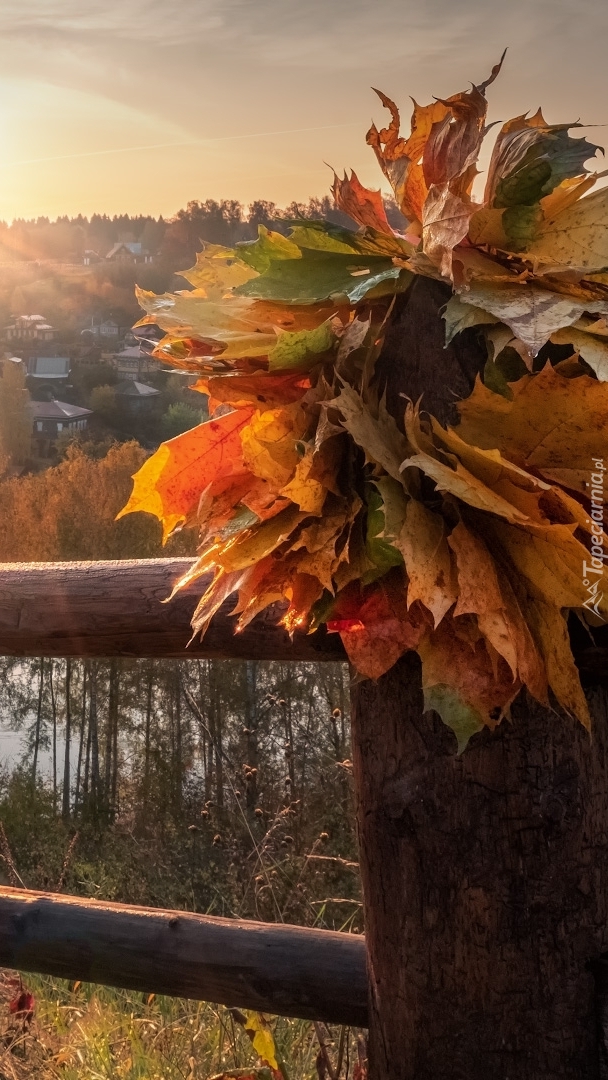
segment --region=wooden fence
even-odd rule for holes
[[[0,887],[0,963],[60,977],[95,981],[150,992],[159,992],[304,1018],[366,1025],[365,940],[361,936],[139,908]],[[218,611],[203,641],[190,642],[190,616],[202,582],[165,604],[175,581],[190,567],[191,560],[166,559],[123,562],[40,564],[0,564],[0,655],[64,657],[192,657],[270,660],[333,661],[345,659],[339,636],[320,630],[310,635],[296,633],[291,637],[277,625],[277,608],[257,617],[243,633],[234,636],[231,600]],[[608,673],[608,641],[604,630],[594,645],[575,625],[573,639],[581,675],[604,682]]]

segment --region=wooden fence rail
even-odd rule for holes
[[[243,633],[235,635],[230,613],[235,600],[228,600],[219,610],[203,640],[188,645],[191,635],[190,620],[196,600],[204,587],[204,582],[181,592],[168,604],[161,603],[170,595],[173,585],[193,562],[187,558],[150,560],[76,563],[0,563],[0,655],[64,657],[139,657],[243,659],[297,661],[344,661],[345,654],[338,634],[327,634],[323,628],[310,635],[295,633],[292,638],[277,625],[278,605],[257,617]],[[576,618],[572,619],[572,643],[581,675],[603,683],[608,679],[608,626],[594,631],[595,644]]]
[[[144,908],[17,889],[0,887],[0,965],[67,979],[88,981],[150,993],[173,995],[300,1018],[360,1026],[367,1024],[367,997],[365,943],[363,936],[282,925],[210,917],[183,912]]]
[[[192,657],[307,661],[344,660],[340,636],[319,631],[312,635],[294,633],[293,640],[277,623],[277,610],[258,617],[242,634],[234,635],[230,613],[235,600],[228,601],[219,611],[203,640],[187,645],[191,636],[190,620],[197,596],[201,594],[204,582],[180,593],[168,604],[161,603],[170,595],[173,585],[191,564],[193,560],[163,559],[116,562],[0,564],[0,655],[66,657],[124,656],[129,657]]]

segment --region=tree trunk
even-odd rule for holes
[[[87,724],[87,713],[86,709],[87,703],[87,665],[83,663],[82,670],[82,695],[79,738],[77,769],[74,799],[74,812],[78,812],[81,799],[81,787],[83,756],[85,745],[85,731]]]
[[[65,682],[65,743],[62,798],[62,817],[66,821],[70,818],[70,792],[71,786],[70,761],[72,717],[71,704],[72,659],[68,657],[66,661]]]
[[[608,948],[608,694],[598,689],[590,695],[595,724],[593,738],[577,723],[523,698],[513,706],[513,720],[475,736],[466,751],[458,757],[455,737],[433,712],[424,714],[419,659],[410,652],[381,680],[358,684],[353,693],[353,750],[370,979],[370,1080],[576,1080],[599,1077],[592,976],[586,965]]]
[[[90,803],[93,814],[96,818],[99,810],[100,781],[99,744],[98,715],[97,691],[98,661],[92,661],[90,669],[89,708],[90,771]]]
[[[604,689],[589,690],[594,726],[591,738],[581,725],[520,695],[512,709],[512,721],[475,735],[462,755],[457,754],[455,737],[434,712],[424,713],[419,658],[408,652],[381,680],[359,682],[352,689],[353,758],[369,969],[370,1017],[370,1080],[597,1080],[600,1074],[592,975],[587,965],[608,948],[608,699]],[[465,331],[445,350],[440,312],[451,292],[439,283],[417,279],[407,296],[398,299],[378,367],[378,380],[396,417],[403,414],[403,394],[421,402],[443,422],[454,420],[454,399],[467,395],[485,359],[474,331]]]
[[[257,776],[259,763],[258,746],[258,730],[259,714],[257,696],[257,685],[258,665],[256,660],[246,661],[245,668],[245,711],[246,733],[246,763],[250,771],[245,774],[246,807],[249,812],[253,812],[257,806],[258,798],[258,787]]]
[[[54,812],[57,813],[57,707],[54,684],[54,669],[53,660],[49,660],[49,682],[52,722],[52,768],[53,790],[53,804]]]
[[[154,661],[150,660],[147,665],[146,680],[146,702],[145,719],[144,742],[144,766],[143,789],[143,805],[144,821],[147,812],[150,796],[151,758],[151,728],[153,697],[154,676],[155,670]]]
[[[177,818],[179,819],[182,809],[183,785],[183,751],[181,701],[181,690],[179,664],[176,664],[173,673],[172,693],[173,697],[174,741],[173,770],[174,770],[173,785],[174,809]]]
[[[103,799],[109,820],[113,811],[111,790],[112,786],[113,755],[114,741],[114,729],[117,724],[119,686],[118,660],[112,657],[109,664],[109,684],[108,707],[105,735],[104,762],[104,776]]]
[[[32,772],[32,782],[36,784],[39,751],[41,738],[42,717],[44,686],[44,674],[45,672],[44,659],[42,656],[39,661],[39,676],[38,699],[34,738]]]

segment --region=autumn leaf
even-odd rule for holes
[[[213,562],[227,572],[244,569],[265,558],[287,539],[295,527],[305,516],[296,505],[288,505],[281,512],[255,528],[251,529],[220,546],[213,554]]]
[[[216,573],[211,584],[198,602],[192,617],[193,638],[198,635],[202,639],[212,619],[226,599],[243,586],[251,572],[249,568],[243,570],[228,572],[220,569]],[[206,566],[197,573],[190,576],[189,581],[193,580],[207,569]]]
[[[287,498],[300,507],[300,509],[316,516],[321,515],[328,489],[311,475],[314,463],[314,448],[307,448],[306,454],[297,462],[293,477],[280,491],[280,495]]]
[[[449,112],[449,107],[438,101],[423,107],[414,102],[410,137],[406,140],[400,136],[400,113],[394,102],[380,91],[376,91],[383,105],[390,111],[391,121],[388,127],[378,130],[374,123],[367,134],[367,143],[373,148],[381,168],[392,187],[397,204],[409,222],[422,219],[422,209],[428,190],[424,177],[421,161],[425,146],[434,124],[444,119]]]
[[[399,431],[393,418],[386,413],[375,418],[359,394],[348,386],[343,386],[339,396],[327,403],[328,407],[332,407],[339,411],[343,427],[360,447],[364,450],[367,460],[382,466],[388,474],[396,480],[401,482],[401,457],[407,450],[407,442]]]
[[[367,508],[367,520],[366,553],[372,567],[361,579],[364,584],[369,583],[384,575],[394,566],[399,566],[403,564],[403,557],[394,542],[394,537],[387,532],[387,512],[381,491],[372,489],[368,493]],[[401,504],[405,511],[405,498]]]
[[[278,1069],[275,1044],[269,1025],[259,1012],[245,1010],[246,1019],[245,1030],[249,1035],[254,1049],[262,1060],[273,1069]]]
[[[456,556],[458,580],[458,598],[453,614],[454,618],[467,614],[475,614],[480,632],[493,648],[507,663],[514,679],[521,679],[540,700],[546,700],[546,679],[542,663],[514,595],[505,591],[505,578],[501,584],[499,568],[484,541],[461,521],[457,524],[448,537],[449,546]]]
[[[418,468],[433,481],[439,491],[451,494],[471,506],[500,516],[511,522],[526,522],[529,516],[521,511],[509,501],[483,483],[459,462],[453,467],[428,454],[420,453],[406,458],[402,464],[402,470]]]
[[[479,325],[489,325],[496,324],[500,320],[494,315],[467,303],[463,303],[462,299],[454,295],[448,302],[442,315],[446,325],[446,346],[450,343],[457,335],[466,329]]]
[[[370,225],[356,232],[328,221],[299,220],[290,222],[290,237],[300,249],[312,249],[318,251],[349,253],[363,256],[370,255],[380,255],[405,258],[414,253],[416,245],[391,231],[380,231]]]
[[[553,601],[547,603],[538,599],[527,608],[527,616],[534,634],[542,650],[546,665],[549,684],[559,703],[568,713],[577,719],[589,730],[591,726],[589,708],[581,685],[579,673],[572,654],[566,620],[562,613]]]
[[[286,331],[281,333],[276,344],[268,355],[269,371],[274,372],[291,370],[305,371],[320,360],[321,356],[331,350],[337,343],[336,329],[334,321],[330,319],[323,323],[315,329],[291,333]]]
[[[574,526],[558,524],[541,525],[531,524],[524,528],[502,524],[497,528],[495,521],[488,519],[483,524],[484,534],[497,551],[502,552],[526,584],[529,594],[554,605],[558,610],[566,607],[574,609],[581,608],[585,599],[582,570],[585,561],[589,554],[584,546],[574,535]],[[608,595],[604,607],[608,615]]]
[[[419,640],[418,651],[422,660],[422,674],[425,708],[437,711],[445,723],[456,731],[460,750],[464,749],[470,736],[483,726],[494,727],[519,692],[521,685],[502,658],[493,657],[481,632],[473,622],[459,626],[464,620],[445,617],[437,628]]]
[[[208,394],[210,411],[219,404],[228,404],[236,408],[242,408],[250,404],[255,406],[260,411],[299,401],[310,385],[306,376],[299,372],[257,376],[233,374],[224,376],[218,375],[200,379],[191,389]]]
[[[589,365],[595,373],[598,379],[603,382],[608,382],[608,338],[603,339],[583,330],[572,327],[558,331],[551,335],[551,341],[556,344],[569,344]]]
[[[422,216],[423,253],[440,269],[442,277],[450,278],[452,273],[452,251],[467,234],[471,217],[476,206],[466,197],[453,193],[446,183],[444,186],[433,185],[430,189],[424,204]]]
[[[359,225],[373,228],[381,232],[392,233],[387,217],[380,191],[372,191],[364,187],[353,170],[349,179],[345,173],[342,181],[334,171],[334,179],[332,190],[337,207]]]
[[[133,492],[127,504],[116,517],[119,518],[130,512],[143,511],[153,514],[162,522],[164,540],[178,527],[185,522],[194,511],[204,488],[215,480],[244,470],[240,434],[251,418],[253,410],[243,409],[209,421],[163,444],[144,464],[134,478]]]
[[[544,223],[546,215],[551,213],[551,204],[543,201],[564,183],[569,192],[573,192],[572,181],[576,182],[579,198],[584,192],[581,188],[581,179],[587,171],[584,164],[600,148],[583,139],[570,137],[568,128],[582,125],[548,125],[540,110],[532,117],[520,116],[503,125],[495,144],[488,172],[484,200],[487,207],[503,208],[502,223],[508,245],[513,250],[530,247],[525,241],[532,240]],[[522,231],[521,211],[525,207],[529,211],[527,228]],[[516,213],[519,209],[519,232]]]
[[[459,403],[460,424],[457,429],[459,436],[472,445],[486,449],[497,449],[511,461],[559,483],[561,478],[567,480],[566,487],[574,487],[584,495],[588,490],[592,462],[598,455],[598,448],[608,444],[608,386],[587,376],[568,381],[547,364],[538,374],[525,376],[511,385],[512,400],[501,399],[478,381],[470,397]]]
[[[305,432],[307,421],[305,414],[298,403],[287,406],[255,412],[251,418],[251,422],[243,428],[241,433],[242,453],[244,462],[254,475],[274,485],[277,492],[291,480],[301,458],[296,445]]]
[[[497,284],[475,282],[458,294],[461,302],[483,309],[511,328],[515,336],[521,340],[534,357],[553,333],[577,321],[585,311],[604,311],[608,306],[608,301],[588,302],[580,301],[548,290],[533,283],[509,284],[503,283]]]
[[[180,276],[186,279],[195,289],[203,290],[209,298],[220,299],[226,295],[230,290],[255,276],[255,271],[241,261],[237,256],[235,251],[218,245],[205,244],[203,251],[197,254],[195,266],[187,270],[178,272]]]
[[[408,578],[407,593],[408,608],[417,601],[424,605],[432,615],[436,627],[458,597],[453,562],[447,540],[447,526],[442,516],[430,510],[420,500],[410,499],[405,509],[405,520],[394,544],[402,554]]]
[[[407,287],[411,279],[408,271],[393,263],[393,258],[383,255],[350,254],[323,250],[298,248],[300,259],[277,259],[258,277],[247,282],[236,290],[241,298],[249,297],[291,304],[319,303],[330,300],[340,303],[349,302],[355,305],[372,292],[374,297],[391,294]]]
[[[608,268],[608,188],[603,188],[578,200],[541,226],[535,239],[526,251],[529,256],[559,267],[566,267],[586,273],[598,273]]]
[[[368,677],[376,679],[390,669],[396,661],[406,650],[417,648],[422,636],[428,629],[428,624],[423,612],[415,608],[407,611],[402,577],[398,570],[361,592],[356,588],[335,605],[328,627],[330,631],[339,632],[349,658],[359,672]]]

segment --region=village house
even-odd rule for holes
[[[106,261],[115,263],[130,264],[153,263],[153,255],[139,243],[122,241],[115,244],[106,255]]]
[[[29,405],[33,421],[33,442],[36,456],[46,458],[52,456],[53,449],[58,437],[65,433],[73,434],[84,431],[87,427],[88,419],[92,414],[91,410],[56,400],[49,401],[31,401]]]
[[[64,356],[33,355],[24,360],[28,379],[53,383],[65,381],[69,378],[71,367],[69,358]]]
[[[81,336],[88,338],[90,334],[95,339],[115,342],[120,336],[120,326],[112,319],[97,320],[96,317],[91,317],[90,323],[81,330]]]
[[[53,342],[60,332],[50,325],[42,315],[33,314],[17,316],[12,323],[4,328],[4,335],[7,341],[18,342]]]
[[[160,394],[159,390],[153,387],[135,380],[125,379],[117,383],[114,387],[117,399],[124,404],[129,411],[135,413],[140,413],[146,410]]]
[[[111,361],[120,379],[141,382],[142,376],[158,372],[160,366],[157,361],[141,350],[139,346],[132,346],[112,355]]]

